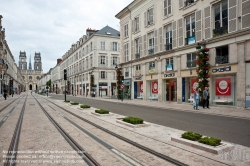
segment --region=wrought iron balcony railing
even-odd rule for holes
[[[149,56],[150,55],[154,54],[154,49],[149,49],[148,52]]]
[[[223,55],[225,56],[216,56],[215,59],[216,64],[222,64],[229,63],[229,59],[228,55]]]
[[[191,60],[193,61],[187,61],[187,67],[191,68],[192,67],[196,67],[196,60]]]
[[[217,28],[213,30],[213,37],[219,36],[225,34],[229,33],[228,32],[228,26],[224,26],[224,27]]]
[[[135,55],[136,60],[137,59],[140,58],[140,54],[138,53],[136,54]]]
[[[168,44],[166,44],[165,47],[166,51],[169,50],[173,49],[172,48],[172,43]]]

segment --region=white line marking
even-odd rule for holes
[[[4,121],[8,118],[6,117],[2,120]]]
[[[113,152],[120,156],[124,159],[136,166],[140,166],[142,165],[128,157],[115,149],[111,149]]]

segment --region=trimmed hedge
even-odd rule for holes
[[[67,100],[63,102],[67,102],[67,103],[71,101]]]
[[[77,102],[71,102],[71,105],[79,105],[79,103]]]
[[[182,138],[183,138],[194,141],[198,141],[202,136],[201,134],[190,132],[186,132],[182,134]]]
[[[123,121],[133,124],[143,124],[143,119],[142,119],[135,117],[130,116],[128,117],[123,118]]]
[[[103,114],[109,114],[109,112],[110,111],[101,109],[99,110],[95,110],[96,113]]]
[[[201,143],[213,146],[217,146],[220,145],[221,141],[221,140],[216,138],[210,137],[205,137],[203,138],[202,138],[198,141]]]
[[[90,108],[90,106],[88,105],[82,105],[79,107],[84,108]]]

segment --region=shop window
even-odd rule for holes
[[[185,44],[187,45],[192,44],[196,42],[195,35],[195,15],[190,15],[192,16],[188,16],[186,19],[186,33]]]
[[[172,48],[172,24],[168,25],[167,25],[165,29],[166,31],[166,43],[165,48],[166,46],[166,51],[169,50],[173,49]]]
[[[223,1],[219,3],[214,6],[214,26],[213,35],[214,37],[228,33],[228,0],[223,0]]]
[[[187,68],[188,68],[196,67],[196,53],[189,53],[191,54],[187,54]]]
[[[228,46],[222,46],[224,47],[220,47],[216,48],[216,55],[215,60],[216,64],[222,64],[229,63],[229,50]]]
[[[173,70],[173,57],[171,58],[167,58],[166,61],[166,71],[170,71]]]

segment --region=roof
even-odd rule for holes
[[[120,32],[108,26],[105,27],[95,33],[96,34],[107,35],[114,36],[118,36],[119,37],[120,36]]]
[[[114,16],[118,18],[120,14],[121,14],[127,10],[131,4],[132,4],[137,0],[133,0],[131,3],[124,8],[118,13]]]

